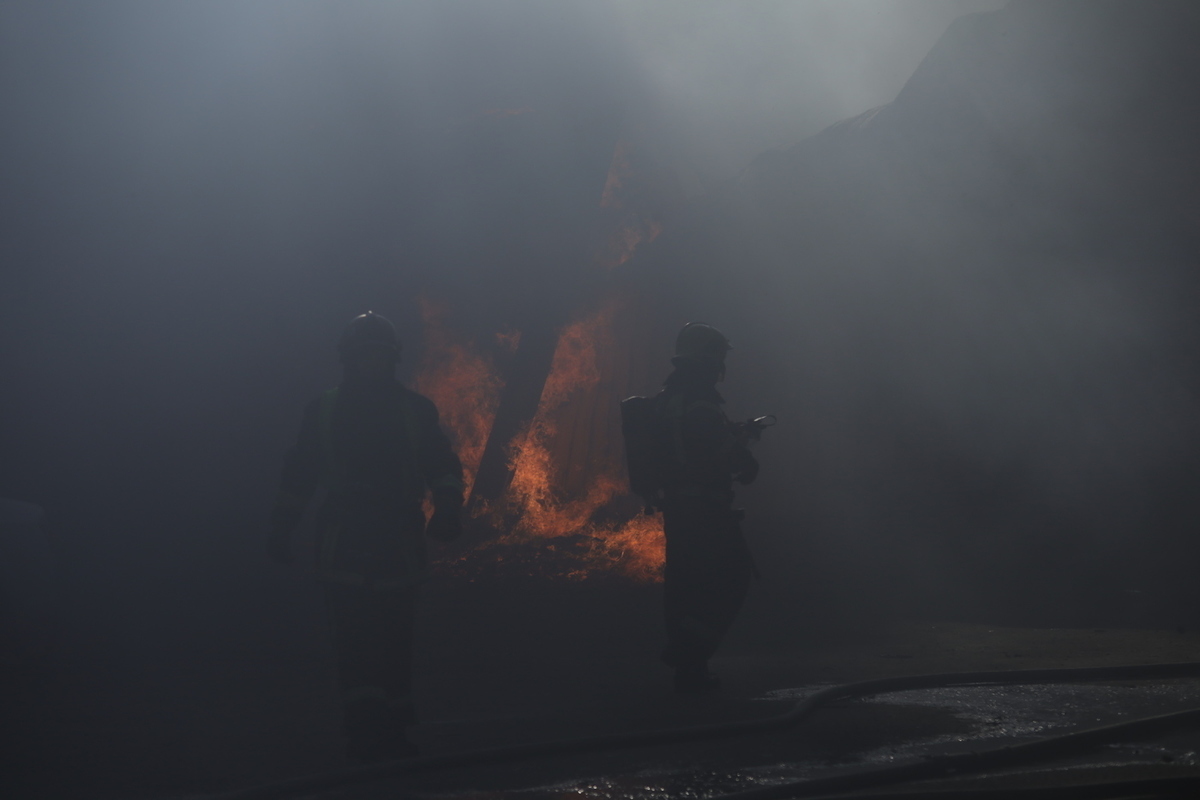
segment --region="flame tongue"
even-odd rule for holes
[[[517,521],[502,541],[529,544],[538,541],[552,545],[560,561],[574,562],[566,576],[581,579],[599,571],[613,571],[640,580],[657,580],[664,557],[664,544],[660,521],[638,514],[638,505],[631,500],[623,479],[617,410],[614,327],[617,306],[611,303],[596,312],[563,328],[535,417],[511,447],[512,476],[507,502]]]
[[[444,310],[422,297],[420,303],[424,330],[425,348],[421,368],[416,380],[417,390],[431,399],[439,410],[443,427],[448,433],[463,464],[465,495],[469,495],[492,428],[504,384],[492,360],[478,352],[470,342],[459,339],[443,324]],[[519,333],[511,334],[519,341]]]
[[[507,445],[511,479],[506,494],[494,508],[482,510],[501,534],[444,567],[471,574],[517,566],[535,574],[579,580],[615,573],[639,581],[659,581],[665,557],[665,540],[659,517],[646,517],[625,484],[618,401],[629,392],[629,342],[620,339],[630,326],[621,317],[627,309],[611,295],[609,300],[561,329],[535,415]],[[490,437],[504,383],[492,360],[446,330],[436,306],[422,302],[427,348],[417,388],[434,400],[463,460],[468,486],[472,484]],[[632,168],[631,148],[619,141],[614,153],[600,202],[602,212],[612,218],[611,235],[596,259],[596,267],[610,270],[629,261],[640,244],[654,240],[662,230],[654,215],[641,208],[646,200]],[[521,333],[508,331],[496,334],[497,344],[510,353],[520,347]]]
[[[562,329],[535,416],[508,446],[512,479],[504,499],[490,514],[490,522],[504,533],[444,567],[471,574],[510,566],[544,576],[581,580],[615,573],[639,581],[659,581],[666,548],[659,518],[640,515],[640,506],[628,492],[623,478],[617,401],[623,384],[615,378],[618,365],[614,328],[617,306],[612,303]],[[438,404],[444,424],[458,447],[468,478],[477,470],[503,387],[491,361],[446,332],[433,305],[425,304],[428,351],[416,386]]]

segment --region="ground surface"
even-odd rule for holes
[[[434,581],[426,596],[417,673],[422,721],[412,735],[428,755],[474,748],[777,714],[814,687],[884,676],[953,671],[1200,661],[1200,635],[1175,631],[1017,629],[958,623],[904,622],[839,640],[813,640],[781,629],[768,650],[734,636],[728,652],[714,662],[727,690],[717,698],[686,700],[669,693],[669,673],[654,660],[660,639],[656,587],[552,587],[518,580],[502,587]],[[34,671],[7,664],[6,778],[26,797],[144,798],[184,796],[254,785],[343,767],[337,701],[319,601],[298,583],[294,596],[306,612],[278,618],[271,609],[246,609],[244,624],[224,624],[202,636],[203,621],[143,628],[80,615],[56,654]],[[1095,708],[1107,719],[1200,705],[1200,686],[1178,681],[1167,688],[1112,687],[1099,692],[915,695],[831,707],[788,736],[483,770],[396,786],[369,786],[331,793],[330,797],[395,796],[398,790],[459,794],[541,787],[598,797],[703,794],[909,756],[982,734],[999,717],[1014,735],[1031,736],[1089,721]],[[1178,737],[1110,762],[1110,769],[1143,769],[1166,758],[1171,769],[1190,769],[1200,742]],[[745,613],[769,617],[765,606],[751,602]]]

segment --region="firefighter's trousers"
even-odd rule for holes
[[[412,647],[417,599],[416,589],[381,591],[352,586],[325,584],[325,598],[332,626],[339,681],[345,713],[345,733],[351,741],[391,741],[404,739],[404,729],[414,721],[414,707],[411,695]]]
[[[745,597],[754,572],[751,556],[740,528],[740,514],[724,502],[695,498],[677,498],[666,504],[663,510],[666,541],[666,562],[664,576],[664,605],[668,643],[662,660],[675,667],[701,667],[713,655],[735,618]]]

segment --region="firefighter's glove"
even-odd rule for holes
[[[759,463],[748,450],[743,449],[738,454],[735,466],[734,476],[740,484],[747,485],[753,482],[757,477],[759,470]]]
[[[435,492],[433,499],[435,510],[428,523],[426,530],[426,535],[433,539],[443,542],[451,542],[460,537],[463,531],[461,516],[463,501],[462,493],[456,489],[443,489]]]
[[[267,538],[266,551],[268,558],[276,563],[284,565],[293,563],[295,559],[292,553],[289,533],[285,530],[273,529]]]

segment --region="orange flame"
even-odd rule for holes
[[[536,415],[511,448],[512,479],[507,500],[520,516],[506,540],[516,542],[577,537],[585,543],[581,551],[571,551],[581,564],[566,577],[585,578],[594,570],[615,571],[637,580],[659,580],[666,551],[660,520],[650,517],[612,514],[610,519],[597,519],[597,515],[628,494],[619,460],[602,458],[587,463],[587,486],[573,497],[561,485],[569,464],[561,463],[574,454],[562,451],[559,426],[562,413],[571,402],[601,403],[614,408],[618,398],[603,396],[598,351],[613,349],[612,330],[615,309],[611,305],[562,329]]]
[[[421,314],[424,325],[424,353],[416,380],[417,390],[431,399],[439,410],[443,426],[447,431],[463,464],[466,494],[469,495],[492,428],[504,383],[491,360],[474,349],[471,344],[454,337],[443,323],[443,309],[422,296],[420,300]]]
[[[620,306],[613,301],[561,329],[535,415],[506,447],[512,474],[506,495],[484,514],[506,533],[441,566],[464,568],[471,574],[493,569],[529,568],[537,574],[581,580],[604,574],[617,574],[640,581],[660,581],[665,557],[665,540],[660,517],[643,515],[627,487],[621,458],[618,403],[629,384],[622,379],[630,365],[618,359],[629,351],[628,342],[617,343]],[[503,385],[490,360],[446,332],[436,308],[422,303],[429,346],[417,387],[437,403],[472,483],[490,434]],[[657,238],[663,227],[647,209],[632,167],[630,147],[622,140],[616,145],[600,201],[601,208],[611,209],[612,234],[595,259],[599,267],[611,269],[629,261],[640,246]],[[506,331],[495,334],[496,353],[514,353],[520,345],[520,332]],[[486,115],[505,116],[529,110],[492,109]]]

